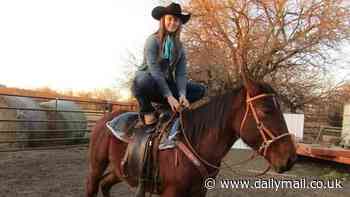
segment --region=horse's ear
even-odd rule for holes
[[[257,89],[255,84],[253,80],[250,79],[249,75],[245,72],[241,72],[240,75],[242,79],[243,83],[244,86],[250,95],[253,96],[257,94]]]
[[[257,94],[257,90],[256,86],[254,82],[250,77],[246,62],[247,61],[243,61],[243,56],[237,53],[236,54],[236,58],[239,68],[239,72],[240,76],[242,79],[244,87],[247,89],[248,93],[252,96],[256,94]]]

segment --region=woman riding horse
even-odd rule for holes
[[[153,18],[160,21],[158,31],[149,36],[146,42],[144,50],[144,60],[142,66],[139,68],[133,81],[132,92],[138,101],[140,117],[142,117],[141,123],[147,125],[151,125],[157,122],[157,118],[155,114],[155,110],[151,102],[161,103],[171,107],[174,112],[178,110],[180,105],[188,107],[190,103],[194,102],[200,99],[204,96],[206,90],[204,86],[187,80],[186,67],[186,56],[184,48],[180,40],[181,26],[189,21],[191,14],[183,14],[180,4],[172,3],[168,7],[157,6],[152,11]]]
[[[204,181],[206,177],[216,178],[217,174],[224,157],[228,154],[234,142],[240,138],[255,151],[266,159],[276,172],[281,173],[290,169],[296,161],[296,149],[292,136],[288,131],[281,109],[276,99],[276,93],[270,85],[251,80],[243,63],[239,63],[243,85],[214,97],[207,103],[191,110],[186,110],[181,113],[182,133],[178,140],[177,147],[166,151],[157,151],[157,162],[159,162],[159,174],[161,191],[155,192],[153,186],[145,187],[146,192],[158,193],[162,197],[181,197],[188,196],[205,197],[207,192]],[[185,24],[191,16],[182,14],[180,5],[174,3],[166,7],[155,7],[151,15],[161,22],[159,30],[148,38],[145,49],[145,61],[144,68],[137,72],[134,82],[133,91],[140,105],[140,113],[145,114],[145,124],[152,124],[156,119],[154,109],[151,105],[151,101],[167,101],[173,110],[177,109],[180,104],[187,106],[191,102],[201,99],[206,89],[202,86],[186,82],[186,60],[184,51],[179,39],[181,24]],[[123,165],[125,161],[125,153],[129,151],[127,143],[111,135],[106,124],[115,118],[125,114],[121,109],[111,113],[107,113],[96,123],[91,132],[89,146],[89,171],[86,184],[86,197],[96,197],[100,187],[104,197],[109,197],[112,186],[123,181],[132,187],[139,187],[135,176],[126,176]]]

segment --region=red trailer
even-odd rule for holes
[[[299,155],[316,158],[326,160],[334,161],[339,163],[348,164],[350,165],[350,149],[340,148],[342,147],[330,146],[323,146],[319,144],[312,144],[298,143],[297,146],[297,154]]]

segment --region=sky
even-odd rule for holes
[[[91,90],[99,88],[112,88],[118,86],[118,79],[123,78],[126,70],[130,70],[130,66],[126,63],[129,58],[129,53],[134,54],[141,60],[144,42],[148,35],[157,30],[158,22],[151,17],[151,10],[160,3],[157,0],[37,0],[0,0],[0,83],[9,87],[30,88],[47,87],[58,90]],[[343,51],[334,53],[344,67],[349,66],[350,58],[350,46],[346,44]],[[335,75],[343,77],[348,76],[348,72],[337,72]]]
[[[59,90],[92,90],[98,88],[111,88],[117,85],[117,80],[124,72],[129,53],[137,54],[142,51],[146,37],[158,28],[158,22],[151,17],[151,10],[158,2],[154,0],[55,0],[0,0],[0,84],[12,87],[31,88],[48,87]]]

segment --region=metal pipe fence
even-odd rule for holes
[[[105,114],[114,110],[125,109],[132,111],[136,110],[136,106],[135,103],[130,103],[114,102],[102,100],[93,100],[73,98],[44,97],[42,96],[30,96],[14,94],[0,93],[0,97],[12,97],[27,98],[32,99],[37,103],[48,101],[54,102],[54,108],[23,107],[23,106],[0,106],[0,113],[8,113],[14,110],[16,113],[29,111],[38,113],[42,112],[47,114],[47,119],[25,119],[16,117],[14,118],[4,118],[0,119],[0,125],[4,124],[8,125],[13,124],[47,124],[51,126],[51,128],[45,129],[38,129],[18,128],[16,125],[11,127],[15,129],[10,129],[5,126],[0,128],[0,152],[35,150],[57,149],[80,146],[86,147],[89,140],[89,134],[91,129],[100,117],[101,117]],[[67,120],[58,119],[59,115],[65,113],[80,114],[86,119],[82,120],[71,119]],[[79,110],[73,109],[60,109],[59,105],[61,101],[67,101],[75,104],[81,108]],[[85,125],[85,128],[63,128],[63,126],[68,124],[74,124]],[[25,138],[17,136],[26,134]],[[27,144],[39,143],[39,145],[29,145]],[[33,135],[36,137],[27,137]],[[95,109],[91,109],[92,106]]]
[[[37,119],[5,118],[0,118],[0,125],[3,124],[48,124],[53,128],[41,129],[17,128],[13,126],[11,128],[1,127],[0,130],[0,152],[9,151],[36,150],[71,147],[78,146],[82,146],[86,147],[89,139],[89,134],[91,129],[95,124],[97,120],[105,114],[114,110],[123,109],[130,111],[136,111],[136,103],[131,103],[113,102],[104,100],[73,98],[34,96],[29,96],[16,94],[0,93],[0,97],[9,97],[28,98],[32,99],[38,103],[48,101],[54,102],[54,108],[41,108],[26,106],[2,106],[0,103],[0,113],[4,113],[4,111],[27,112],[25,111],[37,112],[41,112],[52,115],[50,120],[48,115],[46,119]],[[313,139],[318,139],[321,132],[325,133],[336,133],[337,136],[341,131],[341,127],[324,126],[320,121],[331,123],[335,122],[340,124],[339,120],[330,119],[327,114],[305,114],[304,134],[313,136]],[[57,119],[60,113],[82,114],[87,118],[84,120],[79,120],[71,119],[67,120]],[[81,110],[69,109],[60,109],[59,104],[62,101],[72,102],[80,106]],[[83,128],[61,128],[65,124],[82,124],[86,126]],[[34,147],[30,145],[24,145],[29,143],[30,144],[37,143],[40,147]],[[348,125],[349,123],[345,123],[342,125]]]

